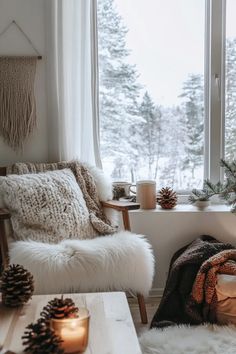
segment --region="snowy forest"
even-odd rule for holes
[[[204,76],[194,73],[189,73],[182,85],[182,90],[179,94],[179,104],[168,107],[154,101],[144,83],[139,81],[139,74],[135,65],[131,65],[128,60],[130,51],[126,44],[126,36],[128,31],[114,4],[114,0],[98,0],[99,63],[100,117],[101,146],[102,160],[105,169],[110,171],[113,180],[127,180],[133,182],[140,179],[152,179],[157,181],[158,187],[169,186],[178,190],[185,190],[193,188],[201,188],[203,180],[204,130]],[[226,157],[232,159],[236,150],[236,39],[227,39],[226,61]]]

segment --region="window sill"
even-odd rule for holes
[[[188,204],[181,204],[174,207],[176,208],[170,209],[163,209],[159,206],[156,207],[156,209],[150,209],[148,210],[140,209],[129,211],[132,213],[187,213],[230,213],[230,207],[226,205],[218,204],[213,204],[203,210],[200,210],[196,207],[192,205]]]

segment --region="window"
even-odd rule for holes
[[[225,155],[227,159],[236,159],[236,27],[235,23],[236,7],[236,0],[227,0],[226,17],[226,39],[225,62]]]
[[[204,178],[209,178],[216,182],[221,176],[219,164],[220,157],[233,158],[236,151],[236,28],[234,19],[236,11],[236,0],[199,0],[151,0],[147,1],[141,0],[98,0],[99,75],[100,119],[101,153],[104,168],[109,171],[113,179],[135,181],[141,179],[156,179],[158,188],[169,185],[179,191],[187,191],[193,188],[201,188]]]

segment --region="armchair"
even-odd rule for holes
[[[133,203],[105,200],[100,203],[103,208],[108,208],[116,210],[122,213],[124,226],[125,231],[118,232],[113,235],[100,236],[87,240],[63,240],[57,244],[47,244],[40,242],[23,240],[19,241],[10,241],[6,231],[7,222],[11,221],[11,213],[5,209],[0,209],[0,243],[2,265],[4,269],[9,263],[20,263],[33,273],[35,280],[37,293],[80,292],[85,292],[119,290],[128,291],[137,296],[142,323],[147,323],[147,316],[144,298],[148,293],[151,288],[154,271],[154,260],[151,248],[144,236],[130,233],[129,210],[140,208],[138,203]],[[6,168],[0,168],[0,176],[6,176]],[[99,189],[99,182],[97,186]]]

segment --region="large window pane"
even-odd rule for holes
[[[184,190],[202,186],[203,176],[204,122],[204,34],[205,0],[98,0],[99,55],[100,87],[101,152],[104,167],[114,179],[118,179],[134,181],[139,179],[150,178],[156,180],[158,187],[169,185],[178,190]]]
[[[225,81],[225,142],[225,155],[227,159],[236,159],[236,24],[235,20],[236,8],[236,0],[227,0],[226,7],[226,52]]]

